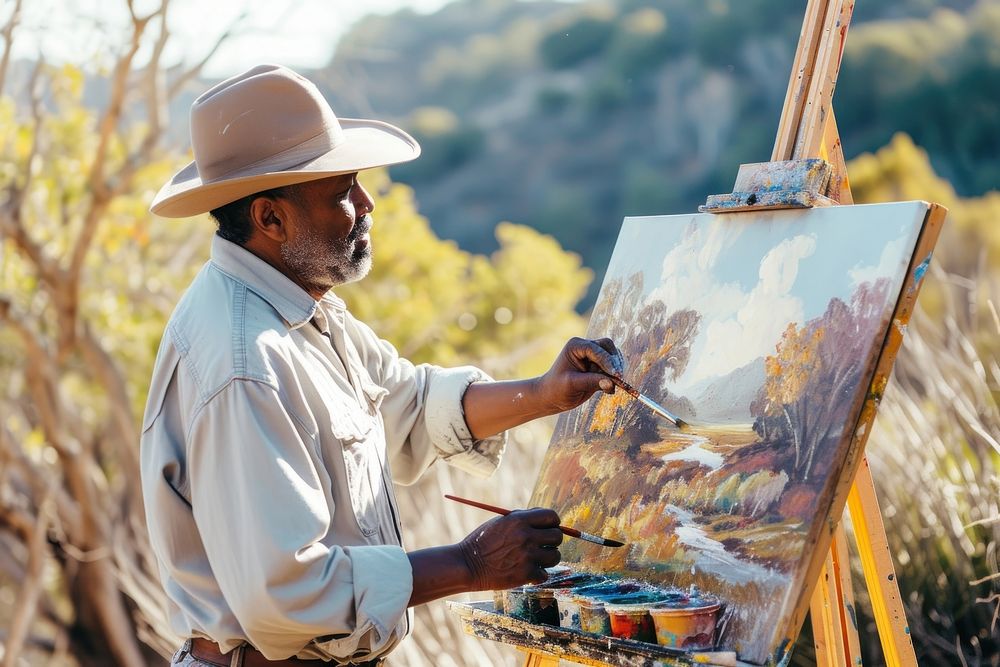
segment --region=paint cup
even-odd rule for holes
[[[650,615],[650,603],[626,604],[618,605],[605,603],[605,609],[608,615],[611,634],[616,637],[651,643],[656,643],[656,633],[653,621]]]
[[[690,600],[695,606],[678,607],[674,606],[654,607],[648,610],[654,624],[657,644],[664,646],[689,650],[708,650],[713,648],[716,624],[720,603],[704,598]]]
[[[526,586],[522,586],[504,591],[504,608],[507,615],[524,620],[529,620],[528,602],[527,595]]]
[[[615,601],[622,597],[626,601],[629,596],[652,590],[648,585],[633,580],[610,580],[576,591],[576,596],[571,599],[578,605],[581,631],[597,635],[608,636],[612,634],[609,616],[605,608],[605,600]]]
[[[543,583],[526,589],[528,605],[528,617],[531,622],[557,626],[560,625],[558,607],[555,595],[556,591],[566,591],[597,583],[602,579],[598,576],[586,573],[573,573],[562,577],[550,579]]]
[[[563,628],[581,630],[579,601],[573,590],[556,590],[554,594],[556,601],[558,613],[559,626]]]
[[[505,590],[494,590],[492,593],[493,596],[494,612],[500,614],[505,614]]]
[[[554,590],[545,588],[535,588],[527,590],[528,620],[534,623],[557,626],[559,623],[558,610],[554,596]]]
[[[610,622],[608,614],[605,609],[604,602],[599,598],[583,597],[578,599],[580,621],[580,627],[582,631],[587,633],[604,636],[611,634]]]
[[[577,630],[581,630],[579,602],[581,595],[585,595],[591,591],[600,593],[603,586],[603,592],[610,592],[614,584],[610,588],[607,584],[609,580],[603,577],[596,577],[596,582],[575,586],[571,588],[560,588],[554,590],[554,596],[557,604],[560,627]]]

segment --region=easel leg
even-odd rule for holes
[[[546,654],[529,651],[524,651],[527,653],[524,664],[524,667],[558,667],[559,661],[557,657]]]
[[[853,588],[851,582],[846,537],[841,525],[837,527],[829,552],[811,601],[810,609],[812,622],[817,665],[827,667],[860,665],[860,648],[854,606]]]
[[[886,662],[887,667],[908,666],[916,667],[917,663],[903,606],[901,602],[893,565],[885,535],[885,531],[868,463],[866,457],[862,462],[848,497],[848,505],[856,541]]]

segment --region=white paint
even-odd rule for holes
[[[709,537],[704,530],[695,523],[693,513],[674,505],[667,505],[664,511],[682,524],[674,529],[674,533],[682,544],[696,551],[698,555],[692,563],[692,568],[711,574],[723,580],[736,585],[743,585],[753,581],[762,586],[775,586],[788,583],[789,576],[775,570],[742,560],[727,551],[723,544]]]
[[[900,237],[887,243],[883,248],[877,265],[862,266],[859,262],[847,272],[853,284],[855,286],[865,282],[873,283],[880,278],[897,274],[900,270],[904,270],[908,264],[909,255],[904,253],[909,239],[904,234]]]
[[[695,462],[710,468],[714,471],[720,468],[724,462],[724,458],[721,454],[704,449],[702,446],[710,441],[702,436],[690,436],[694,441],[682,450],[665,455],[661,458],[664,462],[677,461],[690,461]],[[676,440],[680,438],[680,434],[673,436]]]

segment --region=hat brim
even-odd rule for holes
[[[393,125],[379,121],[358,119],[340,119],[344,140],[328,152],[308,159],[287,169],[273,170],[263,163],[251,173],[204,184],[193,161],[182,169],[157,193],[150,207],[151,213],[168,218],[184,218],[204,213],[252,194],[273,188],[379,167],[388,166],[413,160],[420,155],[420,146],[410,135]]]

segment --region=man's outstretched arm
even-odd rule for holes
[[[462,403],[466,421],[473,438],[483,439],[535,419],[572,409],[585,401],[598,390],[613,394],[614,385],[607,375],[620,376],[622,365],[620,353],[609,338],[592,340],[573,338],[564,347],[551,368],[543,375],[532,379],[471,384],[465,392]]]

